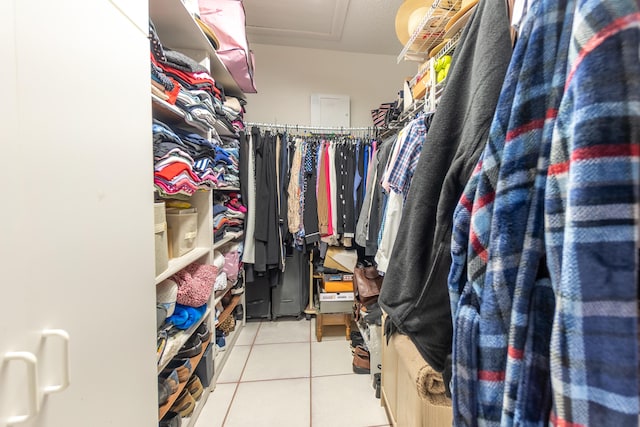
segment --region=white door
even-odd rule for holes
[[[5,360],[6,353],[25,352],[35,355],[41,388],[64,384],[64,340],[57,336],[45,342],[42,330],[59,329],[69,334],[70,386],[61,392],[38,396],[39,414],[19,425],[45,427],[153,426],[157,424],[157,392],[155,358],[155,334],[151,116],[149,97],[149,42],[142,31],[107,0],[0,0],[0,81],[3,87],[0,103],[0,277],[0,427],[5,427],[7,418],[29,413],[27,362]]]

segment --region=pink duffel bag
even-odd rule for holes
[[[213,30],[220,45],[217,51],[218,56],[225,65],[240,88],[245,93],[257,93],[254,82],[254,54],[250,51],[246,34],[246,23],[245,12],[242,0],[198,0],[200,18]]]

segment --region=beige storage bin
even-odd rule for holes
[[[167,212],[167,219],[169,239],[169,254],[170,258],[176,258],[182,256],[191,251],[195,247],[198,229],[198,216],[195,209],[169,209]]]
[[[157,277],[168,268],[168,245],[167,226],[165,210],[165,202],[160,202],[158,203],[154,203],[154,213],[155,235],[155,273]]]

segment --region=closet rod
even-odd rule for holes
[[[320,130],[339,131],[343,132],[358,131],[372,131],[376,128],[372,126],[368,127],[338,127],[316,126],[303,126],[287,124],[253,123],[255,122],[245,122],[245,127],[254,126],[272,128],[278,128],[294,130]]]

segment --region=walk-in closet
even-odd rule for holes
[[[0,427],[638,427],[640,420],[640,8],[637,0],[183,0],[36,1],[0,0],[0,78],[6,88],[0,110],[3,198],[0,226],[0,261],[5,302],[0,317]]]

